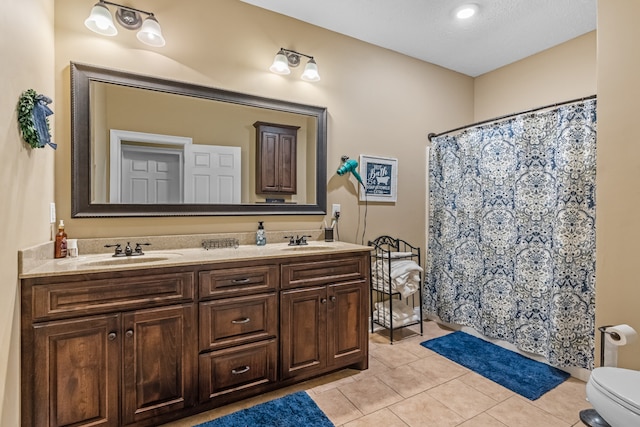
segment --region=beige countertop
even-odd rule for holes
[[[140,269],[150,267],[165,267],[208,264],[243,260],[293,257],[364,251],[370,251],[371,247],[343,242],[310,241],[307,246],[290,246],[286,243],[269,243],[265,246],[247,245],[240,245],[236,248],[225,248],[205,249],[201,247],[157,250],[145,250],[145,255],[137,256],[113,257],[111,252],[105,253],[81,255],[75,258],[47,259],[32,260],[20,263],[20,278],[30,278],[57,275],[66,275],[107,271],[115,271]]]

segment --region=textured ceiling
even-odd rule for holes
[[[241,0],[248,3],[321,27],[474,77],[493,70],[544,50],[596,29],[596,18],[597,0],[359,0]],[[458,21],[452,13],[459,5],[474,3],[479,6],[478,15],[466,21]]]

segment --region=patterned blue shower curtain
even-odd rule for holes
[[[424,305],[425,312],[447,322],[471,327],[488,337],[507,341],[524,351],[544,356],[553,366],[593,368],[595,293],[595,181],[596,159],[596,103],[594,99],[542,112],[519,115],[508,120],[462,131],[458,134],[434,138],[429,159],[429,233]]]

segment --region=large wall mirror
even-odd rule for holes
[[[80,64],[71,63],[72,141],[72,217],[123,217],[148,216],[326,214],[326,164],[327,112],[325,108],[260,97],[202,86]],[[264,187],[265,173],[276,178],[286,172],[289,182],[284,186],[271,183]],[[289,139],[278,145],[280,128],[290,136],[293,131],[293,142]]]

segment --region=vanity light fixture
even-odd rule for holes
[[[274,73],[284,75],[288,75],[291,71],[289,67],[297,67],[300,63],[301,56],[309,58],[301,78],[306,81],[313,82],[320,80],[317,64],[312,56],[306,55],[306,54],[283,48],[280,48],[269,70]]]
[[[99,0],[93,7],[89,16],[85,21],[85,26],[91,30],[99,34],[109,36],[115,36],[118,32],[113,20],[111,13],[106,5],[117,6],[116,17],[116,21],[124,28],[131,30],[140,29],[137,34],[137,39],[148,45],[156,47],[161,47],[165,45],[165,40],[162,34],[160,26],[153,13],[118,4],[103,0]],[[143,22],[141,14],[147,15]]]

